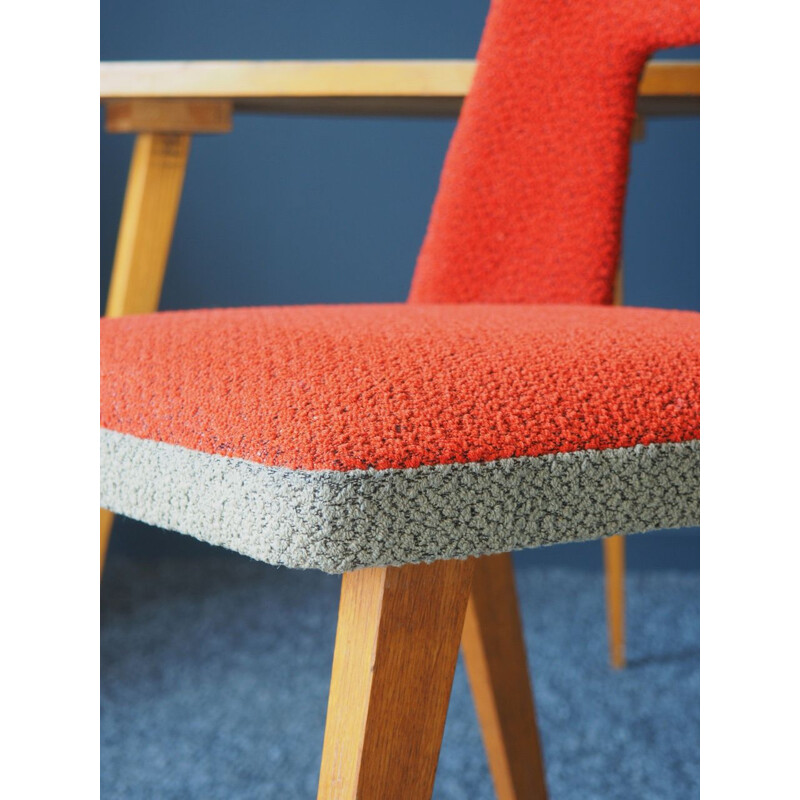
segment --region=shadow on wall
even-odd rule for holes
[[[405,300],[454,120],[356,119],[238,115],[231,134],[194,138],[161,305],[162,309],[345,302],[395,302]],[[198,0],[188,16],[184,4],[173,2],[103,0],[101,7],[101,57],[105,60],[150,59],[381,58],[468,58],[474,56],[488,4],[471,0],[378,4],[347,0],[333,5],[321,2],[231,5],[210,0]],[[681,118],[648,122],[646,140],[633,148],[624,246],[626,302],[633,305],[699,309],[699,120]],[[101,307],[106,295],[132,142],[131,136],[101,134]],[[696,568],[699,562],[696,528],[684,533],[631,538],[628,566]],[[144,556],[198,554],[206,546],[179,535],[163,536],[138,523],[118,519],[111,549]],[[551,547],[522,556],[534,562],[601,568],[599,543]],[[698,58],[698,48],[685,48],[678,55]],[[151,25],[157,11],[159,26]]]

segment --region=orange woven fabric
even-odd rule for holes
[[[210,453],[296,469],[382,469],[457,462],[483,462],[504,458],[699,439],[699,317],[696,313],[606,307],[495,305],[403,305],[264,308],[178,312],[103,320],[101,343],[101,425],[106,429]]]
[[[630,138],[638,80],[646,59],[654,50],[699,42],[699,0],[493,0],[478,56],[479,65],[447,156],[427,235],[417,264],[410,300],[425,302],[609,303],[618,257]]]

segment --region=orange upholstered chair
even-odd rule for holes
[[[106,509],[219,544],[271,564],[344,573],[320,782],[320,797],[413,798],[430,796],[460,640],[464,651],[498,794],[508,798],[544,797],[545,791],[509,554],[514,549],[694,524],[699,514],[699,420],[698,317],[695,313],[611,307],[637,84],[646,59],[656,49],[698,41],[697,0],[494,0],[478,56],[478,68],[454,135],[407,304],[228,309],[149,314],[102,321],[101,502]]]

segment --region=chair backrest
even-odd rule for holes
[[[647,58],[657,49],[699,42],[699,0],[493,0],[478,54],[478,68],[447,154],[428,229],[414,275],[410,298],[411,302],[609,303],[619,252],[630,139],[639,76]]]

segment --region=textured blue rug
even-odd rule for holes
[[[315,798],[340,581],[319,573],[281,570],[225,554],[205,558],[143,562],[119,557],[109,561],[102,587],[101,780],[103,798],[281,798]],[[699,580],[697,573],[637,572],[629,574],[629,669],[616,674],[607,666],[602,574],[527,567],[518,570],[518,582],[552,800],[698,798],[699,794]],[[465,674],[458,664],[434,793],[436,800],[477,800],[494,796]]]

